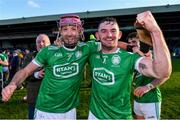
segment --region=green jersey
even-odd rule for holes
[[[56,113],[63,113],[68,111],[76,107],[79,103],[79,98],[80,82],[83,78],[83,69],[88,57],[91,52],[95,52],[99,51],[100,47],[100,44],[96,42],[90,42],[86,43],[81,43],[77,45],[75,49],[70,49],[66,48],[63,46],[59,48],[60,47],[54,46],[52,45],[44,48],[39,52],[33,61],[34,63],[44,67],[45,71],[45,75],[42,81],[38,96],[37,102],[36,104],[36,108],[42,111]]]
[[[99,119],[132,119],[131,110],[130,98],[132,79],[136,61],[141,57],[137,54],[132,53],[118,49],[115,53],[109,54],[104,54],[101,52],[95,53],[97,54],[92,54],[90,58],[90,63],[92,74],[92,87],[90,105],[90,111]]]
[[[4,61],[7,60],[5,56],[4,55],[0,53],[0,60]],[[0,72],[3,72],[3,66],[4,65],[0,64]]]
[[[134,96],[135,101],[141,103],[148,103],[161,102],[161,93],[159,88],[157,87],[153,89],[148,92],[141,97],[138,97]],[[138,73],[135,77],[134,83],[135,87],[135,88],[140,86],[144,86],[153,81],[154,79],[155,78],[151,78],[141,75],[143,74]]]

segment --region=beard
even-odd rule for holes
[[[70,48],[75,48],[76,47],[79,40],[79,37],[77,36],[66,36],[62,37],[63,42],[65,47]]]

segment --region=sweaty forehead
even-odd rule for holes
[[[44,42],[48,42],[49,40],[47,36],[39,36],[37,40],[36,39],[36,43]]]
[[[118,28],[118,27],[117,23],[115,23],[111,21],[106,21],[102,23],[100,23],[99,28],[99,29],[108,28]]]
[[[69,26],[69,28],[73,27],[77,27],[77,25],[73,24],[67,24],[61,27],[62,28],[68,28]]]

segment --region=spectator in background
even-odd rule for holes
[[[89,39],[92,40],[96,40],[95,36],[92,34],[91,34]]]
[[[4,83],[8,83],[9,77],[9,63],[8,65],[4,65],[3,68],[3,80],[6,82]],[[10,51],[6,49],[7,50],[4,50],[2,54],[6,57],[8,64],[9,62],[9,57]]]
[[[6,58],[2,53],[2,51],[0,51],[0,88],[1,86],[0,91],[3,89],[4,85],[3,72],[3,66],[8,66],[8,64],[9,64],[7,59]]]
[[[19,70],[20,66],[20,59],[18,55],[18,50],[14,50],[13,53],[12,58],[10,62],[10,72],[9,81],[11,81],[11,80],[17,71]]]
[[[28,117],[29,119],[33,119],[34,115],[35,105],[36,105],[36,101],[38,94],[42,79],[44,75],[44,69],[42,68],[37,69],[31,76],[30,76],[26,79],[27,85],[27,95],[28,111]],[[31,62],[35,57],[38,52],[39,51],[43,48],[49,45],[50,45],[50,41],[48,36],[44,34],[39,34],[36,39],[36,47],[37,51],[35,51],[26,55],[24,61],[23,65],[22,66],[23,68]]]

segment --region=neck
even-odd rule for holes
[[[102,45],[102,52],[105,53],[112,53],[116,52],[118,48],[117,47],[111,48],[103,47]]]
[[[69,49],[73,49],[77,46],[74,44],[72,45],[64,44],[65,47]]]
[[[63,46],[64,48],[69,51],[72,51],[76,49],[76,45],[75,47],[68,47],[64,45]]]

